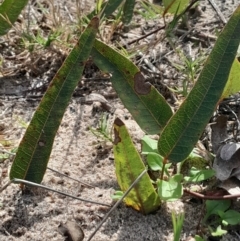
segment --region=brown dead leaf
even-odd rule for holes
[[[218,116],[215,123],[211,125],[212,132],[211,136],[211,140],[213,153],[215,153],[216,154],[218,150],[221,145],[221,142],[228,138],[227,131],[227,117],[222,115],[220,116]]]
[[[219,185],[219,187],[227,191],[229,194],[234,195],[240,194],[240,181],[238,179],[234,178],[229,178],[231,179],[226,180]]]
[[[221,146],[220,146],[218,150],[213,164],[213,168],[216,172],[216,176],[219,180],[223,181],[228,179],[229,178],[234,176],[240,180],[240,143],[228,143]]]

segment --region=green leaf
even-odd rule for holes
[[[127,0],[124,5],[123,10],[123,14],[122,19],[123,23],[127,25],[128,24],[131,22],[133,15],[135,3],[135,0]]]
[[[17,178],[39,183],[41,182],[44,175],[52,148],[54,138],[73,92],[82,74],[86,62],[89,56],[98,28],[99,20],[95,16],[91,21],[87,29],[82,34],[78,42],[67,58],[62,66],[59,70],[50,84],[48,89],[40,103],[22,140],[10,171],[10,179]]]
[[[189,3],[189,0],[163,0],[163,3],[166,10],[164,11],[174,14],[178,14],[182,12],[186,8]]]
[[[176,174],[167,181],[163,180],[158,180],[157,183],[158,189],[158,193],[161,199],[161,200],[168,201],[175,201],[181,197],[183,193],[183,188],[181,182],[183,177],[182,174]]]
[[[215,171],[210,169],[206,170],[197,170],[197,169],[193,167],[190,171],[189,176],[185,176],[184,179],[187,182],[200,182],[208,179],[214,176],[215,175]]]
[[[198,235],[197,235],[194,237],[195,241],[205,241],[203,238]]]
[[[210,216],[214,214],[217,215],[219,214],[219,211],[225,212],[230,206],[231,205],[231,201],[229,200],[207,200],[206,203],[206,213],[204,219],[205,222],[209,217]]]
[[[122,191],[125,192],[129,187],[137,178],[141,174],[145,168],[144,164],[131,139],[128,132],[126,127],[122,121],[118,117],[114,122],[114,133],[115,137],[114,142],[114,154],[116,173],[118,183]],[[157,210],[160,204],[160,200],[153,186],[150,178],[147,172],[141,179],[138,184],[134,187],[124,200],[127,205],[132,207],[137,210],[142,212],[143,214],[147,214],[156,210]]]
[[[124,0],[108,0],[106,5],[104,6],[104,10],[102,16],[108,17],[110,15],[119,7],[122,2],[124,2]]]
[[[155,153],[148,153],[147,158],[147,162],[151,170],[156,171],[162,170],[163,163],[163,159],[159,154]]]
[[[222,229],[221,226],[222,225],[219,225],[216,230],[215,232],[211,232],[211,235],[215,237],[216,236],[221,236],[227,233],[227,231]]]
[[[5,35],[9,30],[17,19],[21,12],[28,2],[28,0],[5,0],[0,6],[0,36],[3,35]]]
[[[236,55],[240,39],[240,5],[232,16],[219,36],[213,49],[208,59],[207,60],[198,80],[192,90],[174,116],[169,121],[162,133],[159,140],[158,145],[159,154],[165,158],[173,162],[180,162],[187,158],[196,143],[197,142],[216,107],[221,96],[229,75],[231,67]]]
[[[114,200],[118,200],[122,197],[124,193],[121,191],[115,191],[115,193],[110,197]]]
[[[142,145],[142,154],[148,154],[149,152],[153,152],[158,153],[157,146],[157,140],[155,140],[151,138],[147,135],[145,135],[142,139],[141,141]]]
[[[224,212],[220,215],[219,215],[221,218],[224,225],[236,225],[240,223],[240,213],[234,210],[229,210],[225,212]]]
[[[240,91],[239,78],[240,80],[240,63],[236,57],[232,65],[231,69],[226,86],[225,87],[223,93],[221,97],[221,99],[226,98],[230,95],[234,94]]]
[[[127,108],[141,128],[147,133],[152,134],[157,134],[166,124],[169,119],[172,115],[172,111],[171,108],[164,98],[150,83],[146,83],[144,77],[136,66],[128,59],[115,50],[96,39],[92,53],[93,59],[95,63],[101,70],[112,74],[111,80],[114,88],[126,108]]]

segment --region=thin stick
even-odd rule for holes
[[[163,25],[165,26],[161,26],[154,30],[146,34],[145,35],[133,40],[133,41],[128,42],[127,44],[123,45],[123,48],[127,48],[128,46],[141,40],[148,37],[149,36],[154,34],[155,33],[159,32],[159,31],[164,29],[166,28],[166,24]],[[179,13],[181,14],[176,17],[179,17],[186,13],[195,3],[199,1],[200,0],[192,0],[192,1],[182,13]]]
[[[58,173],[58,174],[68,178],[72,180],[76,181],[82,184],[83,185],[93,188],[95,188],[97,187],[90,184],[86,183],[82,181],[71,177],[65,174],[53,169],[49,167],[47,167],[47,169],[53,172]]]
[[[164,177],[165,167],[168,161],[167,161],[165,157],[163,161],[163,166],[162,167],[160,179],[163,180]]]
[[[0,189],[0,193],[8,187],[12,182],[12,180],[10,181],[6,184]]]
[[[102,221],[99,224],[94,231],[87,240],[88,241],[89,241],[93,238],[96,233],[101,227],[103,224],[108,218],[111,214],[129,193],[132,189],[140,180],[142,178],[145,173],[146,175],[147,170],[145,169],[131,185],[128,189],[124,194],[115,204],[104,217]]]
[[[4,150],[1,149],[0,152],[5,153],[9,155],[15,156],[17,154]]]
[[[53,172],[58,173],[58,174],[68,178],[72,180],[77,181],[77,182],[82,184],[83,185],[93,188],[96,188],[96,186],[92,185],[77,179],[71,177],[65,174],[53,169],[49,167],[47,167],[47,169]],[[12,153],[5,150],[0,150],[0,152],[8,154],[14,156],[16,155],[16,153]],[[0,191],[1,193],[1,188]]]
[[[207,0],[209,1],[211,5],[214,9],[223,23],[226,24],[227,22],[226,18],[224,16],[216,4],[214,0]]]
[[[229,195],[215,196],[211,196],[202,194],[195,192],[185,189],[184,188],[184,193],[186,193],[201,199],[206,200],[222,200],[231,199],[235,199],[240,197],[240,193],[238,194]]]
[[[1,187],[0,192],[10,185],[12,183],[16,183],[28,185],[36,187],[45,189],[59,194],[62,195],[76,199],[81,201],[95,204],[110,207],[112,207],[112,205],[98,202],[81,198],[74,196],[70,194],[59,191],[43,185],[32,182],[26,180],[14,178],[2,188]]]

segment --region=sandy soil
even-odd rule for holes
[[[81,104],[78,97],[73,97],[68,107],[57,134],[49,163],[49,167],[72,177],[93,185],[95,187],[90,187],[62,176],[47,169],[42,184],[79,197],[112,205],[111,193],[119,189],[116,179],[114,168],[114,161],[111,143],[104,142],[96,137],[89,131],[89,127],[96,127],[101,115],[106,112],[109,116],[109,122],[112,123],[115,117],[120,117],[128,128],[135,143],[139,146],[139,141],[144,134],[121,103],[118,98],[107,99],[116,110],[114,114],[108,113],[96,103],[90,104]],[[67,240],[59,231],[59,225],[71,221],[80,225],[85,235],[85,241],[110,208],[99,205],[83,202],[54,193],[34,188],[29,188],[23,192],[17,184],[13,184],[0,194],[0,241],[18,240],[20,241]],[[172,203],[163,204],[156,213],[145,216],[121,204],[114,212],[92,240],[99,241],[165,241],[173,241],[173,235],[171,219],[171,211],[185,212],[185,217],[182,240],[187,240],[196,233],[196,229],[201,218],[203,204],[180,200]],[[10,91],[7,96],[1,92],[0,107],[0,139],[5,140],[10,140],[10,146],[7,151],[17,146],[25,131],[25,124],[29,123],[34,112],[41,98],[30,98]],[[214,35],[217,30],[221,29],[219,18],[206,0],[201,2],[202,13],[198,18],[196,25],[206,28],[208,33]],[[8,182],[8,174],[12,161],[12,157],[0,162],[0,184],[3,185]],[[175,76],[170,68],[166,68],[168,61],[162,61],[158,66],[163,72],[161,77],[164,83],[172,83]],[[237,1],[218,1],[218,5],[227,19],[237,4]],[[111,84],[107,82],[101,82],[102,87],[91,86],[86,91],[100,93],[104,90],[111,91]],[[240,239],[237,232],[231,232],[220,240],[236,241]],[[1,89],[11,88],[4,85],[8,81],[3,76],[0,80]],[[83,86],[89,84],[85,79],[80,89],[81,94],[86,94]],[[34,82],[34,78],[23,77],[26,81],[26,88],[30,87],[29,79]],[[18,83],[24,89],[24,82],[11,78],[14,84]],[[210,39],[206,49],[210,49],[215,41]],[[198,26],[195,31],[200,31]],[[46,78],[51,78],[50,73]],[[212,23],[211,27],[207,26]]]

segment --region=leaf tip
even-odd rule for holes
[[[119,118],[117,117],[114,122],[114,126],[115,125],[119,127],[123,126],[124,125],[123,121]]]
[[[113,140],[114,145],[117,145],[120,141],[121,143],[121,140],[118,129],[116,128],[119,127],[120,127],[124,125],[124,123],[118,118],[116,118],[114,122],[114,142]]]
[[[96,29],[98,29],[99,25],[99,17],[95,16],[91,19],[90,26],[91,26]]]

